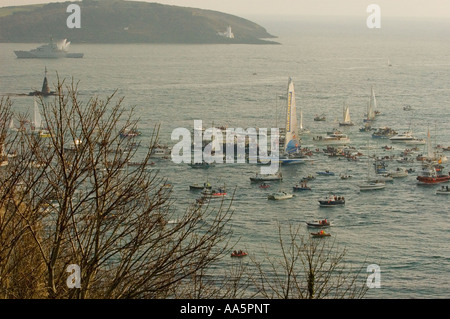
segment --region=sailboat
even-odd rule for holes
[[[359,186],[360,191],[366,191],[384,189],[386,185],[385,181],[375,179],[371,179],[369,175],[370,173],[370,156],[368,156],[368,162],[367,179],[363,182],[357,185]]]
[[[340,122],[339,125],[342,126],[353,126],[354,124],[351,120],[350,116],[349,107],[344,101],[343,112],[343,122]]]
[[[32,132],[40,137],[49,137],[51,136],[49,131],[44,129],[42,129],[42,118],[39,109],[36,99],[34,99],[34,119],[32,125]]]
[[[302,108],[300,108],[300,119],[299,134],[301,135],[310,133],[310,130],[304,128],[303,125],[303,115]]]
[[[284,145],[283,154],[279,159],[280,164],[295,164],[304,163],[307,159],[306,160],[301,152],[300,143],[299,132],[297,122],[297,110],[295,96],[295,91],[294,84],[292,78],[288,78],[287,103],[286,115],[285,134],[285,141]],[[301,124],[301,128],[303,128],[303,124]]]
[[[377,113],[380,113],[375,111],[377,103],[376,104],[376,100],[375,93],[373,87],[371,89],[371,96],[368,104],[367,111],[367,116],[365,120],[364,118],[364,122],[369,122],[374,121]]]

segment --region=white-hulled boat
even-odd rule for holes
[[[282,179],[282,174],[283,173],[279,172],[275,174],[260,174],[258,173],[254,176],[256,177],[250,177],[250,181],[252,182],[256,182],[275,181],[281,181]]]
[[[436,190],[436,194],[439,195],[450,195],[450,190],[448,186],[442,186],[440,189]]]
[[[293,194],[282,191],[278,191],[278,192],[273,193],[269,195],[268,194],[268,199],[271,200],[283,200],[292,198],[294,196]]]
[[[386,185],[385,182],[378,181],[367,181],[358,185],[360,191],[366,191],[375,190],[384,189]]]
[[[390,171],[387,175],[393,178],[400,178],[407,177],[409,174],[407,170],[405,169],[396,168],[398,169],[395,171]]]
[[[350,143],[350,138],[345,134],[337,130],[332,131],[334,132],[328,132],[326,136],[319,136],[313,139],[314,142],[323,145],[346,145]]]
[[[424,139],[419,139],[413,136],[412,132],[411,131],[407,131],[393,136],[389,138],[390,141],[394,143],[402,143],[410,145],[422,145],[426,144],[426,140]]]
[[[351,120],[350,116],[349,107],[344,101],[343,112],[343,122],[340,122],[339,125],[342,126],[353,126],[354,124]]]
[[[82,53],[68,53],[68,47],[70,43],[65,39],[58,43],[54,43],[52,39],[50,39],[50,43],[42,45],[35,49],[28,51],[14,51],[18,59],[19,58],[48,58],[52,59],[57,58],[82,58],[84,54]]]
[[[324,228],[332,226],[332,222],[327,220],[328,219],[317,219],[319,220],[315,220],[307,222],[306,223],[308,227],[319,228]]]

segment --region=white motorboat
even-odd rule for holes
[[[324,145],[346,145],[350,143],[350,138],[345,134],[340,131],[336,130],[332,131],[334,132],[328,132],[326,136],[320,136],[313,138],[313,141],[319,144]]]
[[[286,192],[284,191],[280,191],[273,193],[269,195],[268,194],[268,199],[271,200],[283,200],[292,198],[295,195]]]
[[[250,177],[251,182],[255,182],[274,181],[281,181],[282,179],[282,174],[283,173],[279,172],[275,174],[256,174],[255,177]]]
[[[386,185],[385,182],[369,181],[365,181],[367,182],[358,185],[360,191],[366,191],[375,190],[384,189]]]
[[[387,175],[393,178],[400,178],[407,177],[409,174],[407,170],[405,169],[396,168],[398,169],[395,171],[390,171]]]
[[[50,39],[50,43],[42,45],[35,49],[28,51],[14,51],[18,59],[19,58],[48,58],[52,59],[57,58],[82,58],[84,54],[82,53],[68,53],[68,47],[70,43],[65,39],[58,43],[54,43],[52,39]]]
[[[450,190],[448,186],[442,186],[440,189],[436,190],[436,194],[439,195],[450,195]]]

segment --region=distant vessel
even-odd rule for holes
[[[57,43],[53,42],[51,37],[50,43],[42,45],[35,49],[28,51],[14,51],[18,59],[19,58],[48,58],[52,59],[57,58],[81,58],[85,55],[82,53],[68,53],[68,47],[70,43],[65,39]]]
[[[319,136],[312,139],[316,142],[316,143],[324,145],[345,145],[349,143],[350,143],[350,139],[347,135],[342,133],[341,131],[335,130],[331,132],[327,132],[327,135],[323,137],[324,136]]]
[[[43,96],[56,95],[58,94],[54,91],[51,91],[48,84],[47,75],[47,69],[45,66],[45,71],[44,78],[41,91],[37,91],[37,90],[28,93],[29,96]]]
[[[349,107],[344,101],[343,114],[343,122],[340,122],[339,125],[342,126],[352,126],[354,125],[350,117]]]

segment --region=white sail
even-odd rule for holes
[[[346,123],[350,123],[351,121],[349,109],[349,107],[344,101],[343,114],[343,122]]]
[[[371,96],[369,106],[368,114],[368,118],[369,120],[373,120],[375,118],[376,100],[375,93],[373,87],[371,89]]]
[[[35,130],[37,130],[41,128],[42,122],[41,114],[40,114],[37,102],[38,101],[34,100],[34,124]]]
[[[287,101],[286,124],[285,146],[284,151],[288,154],[292,153],[298,150],[299,144],[299,139],[296,110],[295,93],[293,81],[290,77],[288,83]]]

